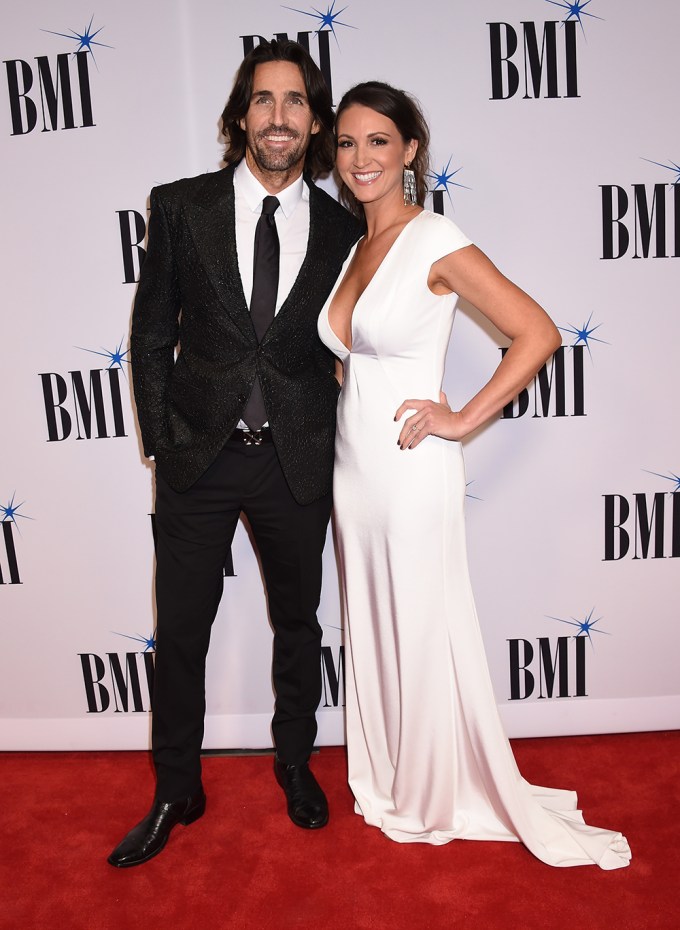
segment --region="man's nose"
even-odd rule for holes
[[[273,123],[277,126],[283,126],[286,124],[285,107],[285,101],[274,101]]]

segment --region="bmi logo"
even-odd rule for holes
[[[290,35],[286,32],[276,32],[270,37],[280,41],[292,39],[302,45],[308,53],[313,54],[310,45],[310,37],[313,32],[317,39],[318,65],[331,95],[333,94],[330,50],[330,40],[331,36],[339,46],[337,30],[340,27],[355,29],[356,27],[340,19],[341,14],[347,10],[348,6],[336,11],[337,0],[333,0],[324,12],[311,7],[311,11],[284,6],[286,10],[308,17],[317,28],[313,30],[299,30],[296,35]],[[256,45],[268,40],[263,36],[258,34],[240,35],[243,45],[243,55],[247,55]]]
[[[0,585],[9,584],[22,584],[17,554],[15,532],[20,535],[18,519],[33,519],[26,514],[18,512],[25,502],[16,503],[16,494],[14,493],[6,505],[0,505],[0,525],[1,529],[0,548]]]
[[[680,257],[680,165],[669,159],[667,163],[644,158],[644,160],[672,174],[654,183],[636,183],[626,186],[613,184],[601,185],[602,237],[602,259],[611,260],[628,256],[635,259]]]
[[[579,98],[577,47],[578,35],[585,35],[584,23],[589,19],[602,19],[586,9],[593,0],[571,3],[560,0],[544,0],[552,7],[561,8],[564,19],[541,22],[525,21],[515,25],[505,22],[489,22],[491,81],[491,100],[508,100],[521,92],[523,99],[554,98]],[[551,9],[553,16],[558,12]]]
[[[8,95],[13,136],[30,134],[39,126],[42,133],[62,129],[87,128],[95,125],[93,110],[90,74],[90,59],[96,65],[94,47],[112,48],[96,38],[103,29],[93,28],[94,15],[82,32],[71,29],[66,32],[45,29],[41,31],[62,38],[61,47],[66,45],[65,40],[77,43],[68,50],[54,55],[38,55],[33,60],[34,64],[22,59],[5,60]]]
[[[572,324],[557,327],[575,339],[569,346],[561,346],[539,371],[534,379],[532,405],[529,390],[525,389],[512,401],[503,408],[501,419],[517,419],[532,410],[532,418],[547,417],[586,416],[585,395],[584,358],[586,349],[592,360],[591,342],[606,343],[594,334],[602,324],[593,324],[592,315],[580,326]],[[501,355],[505,355],[508,349],[501,346]]]
[[[586,683],[586,638],[593,644],[592,634],[606,632],[596,627],[602,618],[593,619],[594,609],[581,619],[552,617],[547,618],[577,628],[578,632],[571,636],[537,637],[537,648],[527,639],[509,639],[510,700],[523,700],[535,694],[538,699],[581,697],[587,696]]]
[[[153,690],[155,647],[155,633],[148,638],[140,635],[116,634],[137,642],[145,648],[123,652],[108,652],[102,655],[91,653],[79,654],[86,704],[88,713],[103,713],[109,710],[114,713],[145,713],[150,712]]]
[[[110,438],[126,436],[122,395],[121,374],[125,377],[123,365],[128,363],[128,350],[123,350],[121,341],[116,349],[110,350],[103,349],[99,350],[83,349],[88,353],[100,356],[109,362],[108,367],[85,370],[79,369],[68,371],[66,376],[55,372],[40,373],[47,428],[48,442],[62,441],[74,437],[78,440],[97,438]]]
[[[637,492],[630,494],[604,494],[604,561],[617,561],[627,557],[633,560],[680,558],[680,476],[672,472],[665,474],[650,471],[651,474],[671,484],[670,488],[652,492]]]

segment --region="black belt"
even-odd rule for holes
[[[271,444],[273,441],[270,427],[262,427],[261,429],[255,430],[236,428],[230,436],[228,441],[251,446],[253,445],[258,446],[264,444]]]

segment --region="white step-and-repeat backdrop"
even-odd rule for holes
[[[630,0],[481,0],[303,3],[161,0],[41,0],[4,11],[0,115],[3,244],[0,388],[2,411],[0,474],[1,747],[7,749],[146,748],[154,645],[152,467],[141,454],[130,387],[128,344],[131,305],[144,248],[148,192],[156,184],[220,167],[219,117],[243,53],[263,38],[286,35],[307,45],[331,85],[334,103],[353,82],[381,78],[411,91],[421,100],[432,129],[432,208],[449,216],[512,278],[546,306],[563,333],[563,345],[525,393],[467,444],[469,545],[473,579],[498,702],[510,736],[656,729],[680,726],[678,579],[680,560],[680,447],[676,413],[680,394],[680,134],[677,115],[677,42],[680,8],[674,0],[638,4]],[[269,747],[271,639],[258,567],[244,528],[239,528],[209,658],[206,747]],[[471,307],[461,306],[455,327],[444,388],[455,406],[477,389],[500,359],[505,342]],[[343,742],[343,646],[332,539],[329,533],[321,616],[324,632],[320,743]]]

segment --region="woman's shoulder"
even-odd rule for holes
[[[427,210],[423,210],[418,216],[418,233],[424,245],[437,252],[437,257],[441,257],[473,243],[456,224],[444,215]]]

